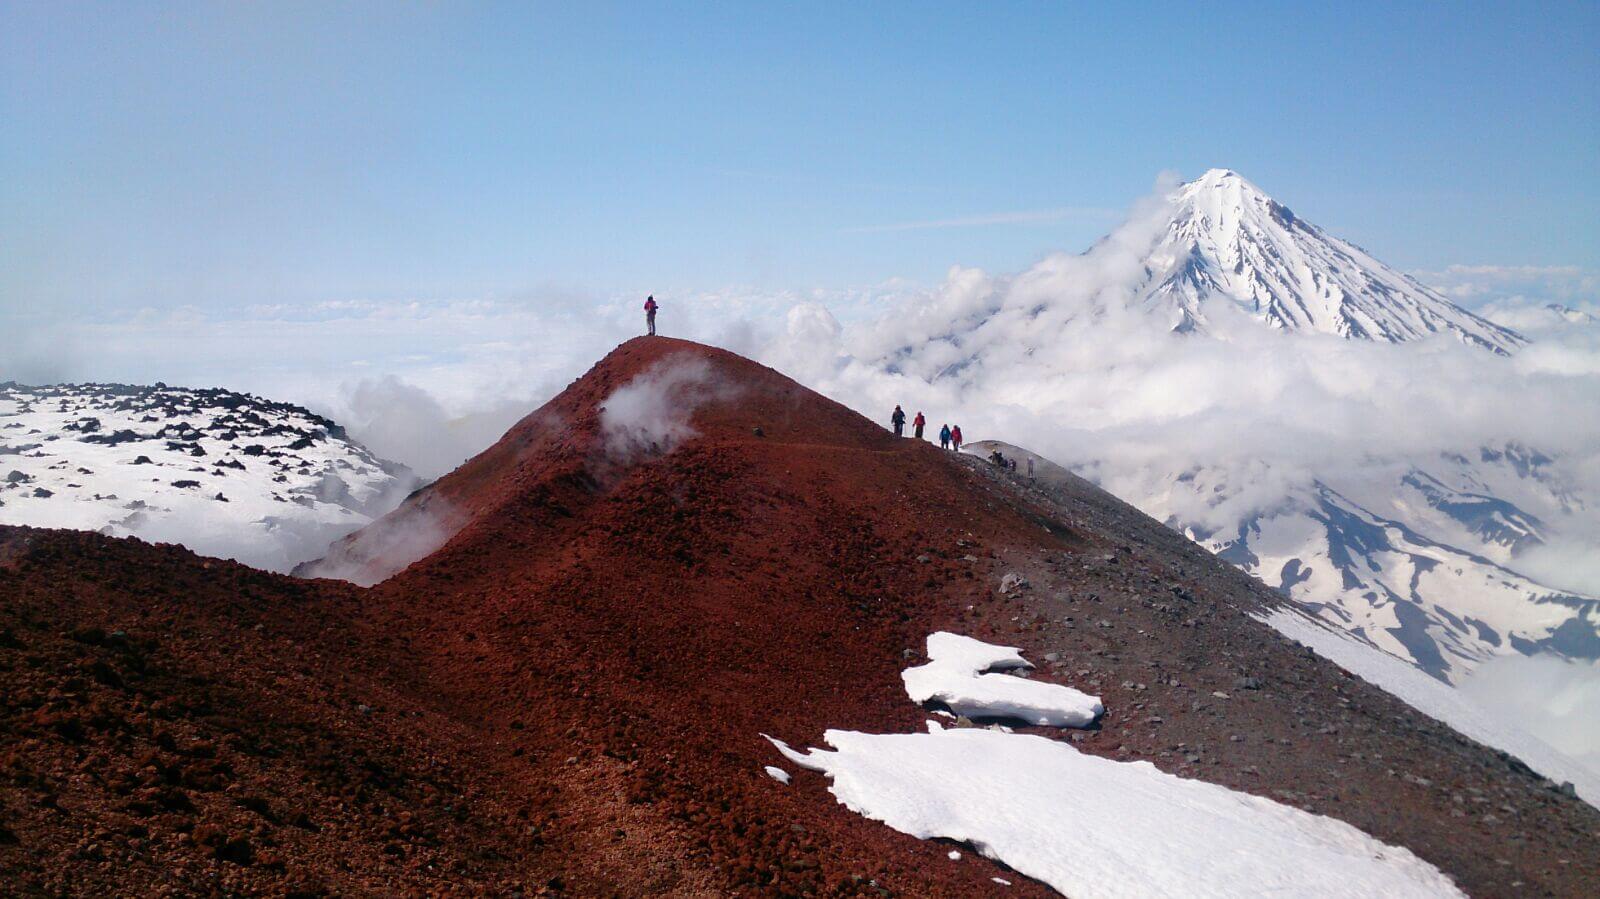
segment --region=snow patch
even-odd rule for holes
[[[909,698],[918,703],[939,702],[957,714],[972,717],[996,717],[1020,719],[1034,725],[1060,727],[1083,727],[1093,722],[1104,710],[1100,699],[1066,686],[1033,681],[1002,673],[998,670],[1032,668],[1017,648],[998,646],[947,632],[938,632],[928,636],[926,644],[929,663],[901,672]]]
[[[767,765],[763,769],[768,776],[782,784],[787,785],[791,783],[791,775],[786,771],[775,766]]]
[[[1246,895],[1429,897],[1462,895],[1448,877],[1404,848],[1386,845],[1348,824],[1216,785],[1163,773],[1148,762],[1119,762],[1082,753],[1068,744],[1033,735],[1006,734],[983,729],[943,729],[934,724],[928,733],[875,735],[839,730],[827,730],[823,740],[835,749],[798,752],[774,739],[776,748],[793,763],[826,774],[839,801],[853,811],[920,839],[944,838],[968,843],[984,855],[1079,899],[1156,896],[1231,897]]]

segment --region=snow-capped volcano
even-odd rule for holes
[[[1542,369],[1536,394],[1525,395],[1507,380],[1527,378],[1542,354],[1519,352],[1529,339],[1457,306],[1432,289],[1303,219],[1234,172],[1219,169],[1136,204],[1128,221],[1082,253],[1055,253],[1013,276],[956,268],[943,286],[839,344],[844,367],[812,376],[814,382],[856,396],[870,383],[872,404],[906,401],[960,419],[969,438],[1028,440],[1061,462],[1346,629],[1450,683],[1497,655],[1554,653],[1589,663],[1600,658],[1600,593],[1553,561],[1594,540],[1593,454],[1579,449],[1562,416],[1580,426],[1590,406],[1570,381]],[[800,334],[808,353],[828,335],[812,328]],[[869,368],[885,378],[863,382]]]
[[[1172,194],[1173,215],[1144,262],[1149,280],[1141,295],[1149,310],[1171,316],[1173,328],[1205,331],[1212,309],[1224,302],[1285,331],[1311,331],[1385,342],[1402,342],[1447,332],[1472,345],[1507,354],[1526,342],[1521,336],[1455,305],[1437,292],[1296,215],[1237,173],[1215,168]]]
[[[348,437],[337,424],[299,407],[230,391],[106,384],[77,384],[36,387],[0,383],[0,523],[76,529],[183,544],[195,550],[281,571],[322,552],[329,543],[391,509],[417,482],[404,466],[382,460]]]

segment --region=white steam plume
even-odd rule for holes
[[[704,403],[729,396],[735,388],[721,379],[709,361],[696,356],[682,355],[662,359],[610,394],[603,402],[601,416],[601,433],[605,458],[612,463],[626,464],[645,456],[664,454],[697,434],[691,424],[692,413]]]

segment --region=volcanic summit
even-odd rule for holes
[[[1011,720],[1012,731],[1068,741],[1075,751],[1207,782],[1345,822],[1434,866],[1467,893],[1581,895],[1600,880],[1600,812],[1507,754],[1482,747],[1262,624],[1286,600],[1137,511],[1074,477],[1030,479],[886,430],[770,369],[719,349],[655,336],[628,341],[482,453],[288,578],[129,538],[22,528],[0,528],[0,882],[14,893],[331,895],[463,891],[479,894],[961,895],[1050,893],[1045,885],[935,839],[920,840],[841,806],[821,776],[797,770],[788,784],[763,769],[786,763],[763,733],[795,746],[819,745],[829,728],[878,733],[920,731],[931,710],[908,701],[901,676],[942,631],[1016,648],[1039,665],[1032,678],[1094,691],[1105,706],[1092,725],[1070,732]],[[1117,807],[1060,811],[1115,819]]]

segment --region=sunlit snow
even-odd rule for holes
[[[1080,727],[1089,724],[1104,710],[1100,699],[1069,687],[1016,677],[996,670],[1032,667],[1015,648],[997,646],[947,632],[937,632],[927,638],[928,663],[903,671],[902,677],[910,699],[919,703],[936,702],[944,705],[957,714],[972,717],[1014,718],[1041,726]]]
[[[798,752],[775,740],[778,749],[795,764],[826,774],[839,801],[852,810],[920,839],[943,838],[969,843],[980,853],[1079,899],[1162,896],[1230,897],[1267,895],[1409,897],[1462,895],[1445,875],[1407,850],[1379,842],[1349,824],[1205,782],[1165,774],[1147,762],[1119,762],[1082,753],[1066,743],[1042,737],[977,729],[943,729],[932,723],[929,733],[876,735],[829,729],[823,740],[835,749]]]
[[[1065,741],[982,728],[947,729],[929,720],[927,733],[878,735],[829,729],[822,738],[832,748],[798,752],[778,739],[767,737],[790,762],[830,777],[832,793],[849,809],[920,839],[942,838],[967,843],[981,854],[1079,899],[1158,896],[1228,897],[1266,895],[1408,897],[1463,895],[1443,873],[1405,849],[1384,844],[1346,823],[1213,784],[1163,773],[1148,762],[1121,762],[1081,753]],[[1017,717],[1041,723],[1089,723],[1104,710],[1099,700],[1063,686],[1034,682],[993,671],[1028,666],[1018,650],[940,631],[927,638],[929,663],[902,672],[909,695],[917,702],[940,701],[967,715]]]

